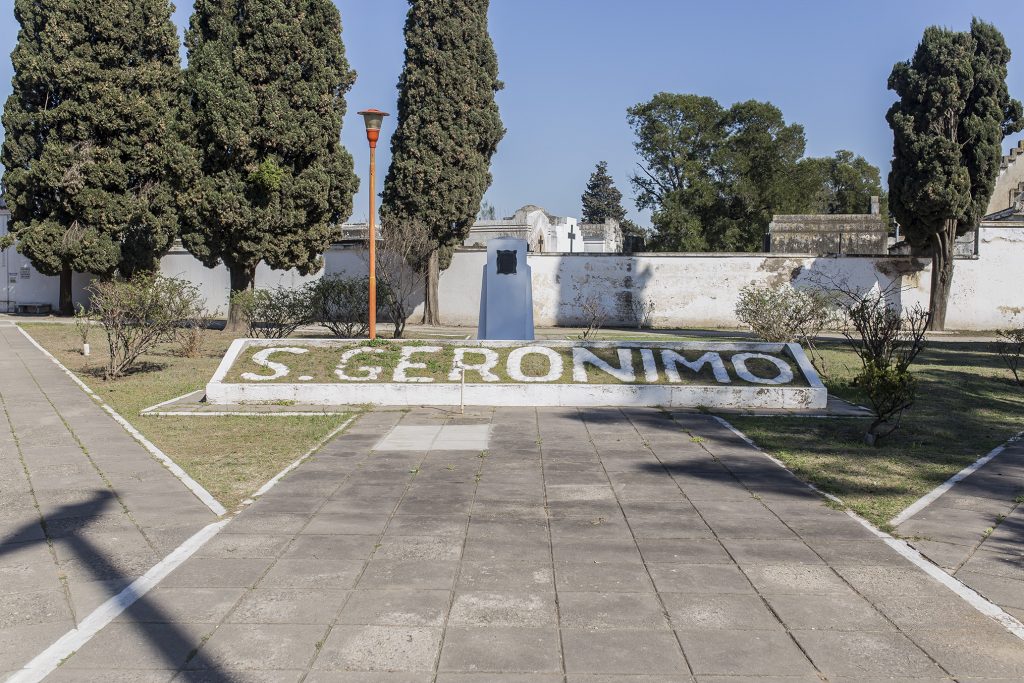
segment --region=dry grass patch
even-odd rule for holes
[[[833,419],[728,417],[729,421],[778,458],[802,478],[843,499],[853,510],[883,528],[898,512],[995,447],[1024,430],[1024,391],[1010,380],[992,342],[933,341],[911,368],[919,380],[917,403],[905,414],[902,427],[875,448],[862,443],[867,421],[856,419]],[[826,382],[831,393],[863,405],[864,398],[858,388],[850,384],[860,365],[855,355],[836,343],[829,343],[825,358],[834,376]]]
[[[78,376],[98,395],[176,462],[228,509],[232,509],[286,466],[313,447],[348,418],[343,415],[300,417],[141,417],[138,411],[155,404],[203,388],[214,372],[232,339],[220,332],[206,330],[203,351],[195,359],[179,356],[175,344],[162,344],[143,357],[139,369],[117,380],[106,381],[101,378],[108,347],[101,328],[89,336],[93,354],[85,358],[80,351],[80,340],[73,325],[37,323],[21,325],[28,333]]]

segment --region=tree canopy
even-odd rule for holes
[[[977,227],[990,198],[999,171],[1002,138],[1024,128],[1024,113],[1020,102],[1010,97],[1006,83],[1007,67],[1011,54],[1002,35],[994,26],[975,19],[968,33],[937,27],[927,28],[911,60],[895,64],[887,84],[899,97],[886,114],[894,135],[894,155],[889,180],[891,209],[909,242],[917,249],[932,256],[931,312],[933,329],[943,329],[947,300],[952,278],[955,237]]]
[[[491,183],[490,161],[505,133],[494,94],[503,87],[498,78],[498,61],[486,24],[489,0],[411,0],[404,31],[406,45],[404,66],[400,77],[397,126],[391,140],[392,160],[384,184],[381,209],[382,222],[418,221],[427,226],[432,246],[428,264],[411,264],[428,272],[428,292],[425,319],[429,324],[438,322],[436,291],[438,271],[448,267],[453,251],[466,237],[480,209],[481,200]]]
[[[638,207],[652,210],[653,246],[661,250],[686,251],[756,251],[762,248],[773,214],[825,212],[841,213],[869,211],[871,195],[882,195],[877,168],[841,149],[832,160],[804,158],[806,143],[802,125],[786,123],[781,111],[770,103],[750,100],[725,108],[712,98],[688,94],[659,93],[651,100],[628,109],[629,121],[636,135],[635,146],[642,159],[641,172],[632,177]]]
[[[153,269],[178,234],[177,184],[192,173],[191,158],[179,125],[181,77],[177,35],[168,0],[16,0],[14,10],[20,29],[12,60],[14,69],[13,90],[2,113],[5,136],[2,151],[5,198],[12,213],[11,236],[40,273],[61,276],[61,308],[69,313],[71,271],[108,276],[119,270],[124,274]]]
[[[278,0],[274,2],[253,2],[246,0],[197,0],[186,36],[189,63],[185,78],[196,150],[201,161],[201,175],[190,191],[188,217],[182,233],[183,244],[209,268],[223,261],[231,273],[232,293],[251,288],[257,263],[264,262],[276,269],[294,268],[305,275],[318,270],[337,227],[351,214],[353,195],[358,187],[351,156],[339,141],[346,107],[345,96],[356,79],[345,57],[339,12],[331,0]]]

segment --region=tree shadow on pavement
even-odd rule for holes
[[[30,538],[40,522],[28,524],[0,540],[0,557],[32,543],[58,543],[69,551],[92,575],[93,581],[102,581],[115,586],[129,586],[135,579],[126,575],[117,565],[116,560],[88,540],[87,534],[81,533],[105,514],[112,514],[108,509],[119,504],[110,490],[96,490],[92,498],[84,502],[59,507],[50,515],[44,515],[43,526],[46,538],[25,542],[13,542],[23,538]],[[201,644],[155,602],[144,595],[133,601],[129,595],[124,595],[126,605],[123,614],[135,621],[137,631],[150,641],[153,651],[159,652],[169,669],[180,670],[187,665],[191,673],[205,680],[218,681],[233,680],[216,663],[205,658],[199,650]],[[64,533],[54,539],[47,527],[47,517],[65,523]],[[158,634],[149,632],[153,626],[158,627]],[[69,666],[74,668],[74,657],[69,660]],[[65,520],[71,521],[70,529]],[[112,598],[120,593],[111,593]],[[78,615],[80,624],[83,615]]]

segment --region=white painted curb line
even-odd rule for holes
[[[353,416],[333,430],[316,444],[305,454],[289,465],[266,483],[253,494],[251,498],[243,503],[250,504],[273,488],[282,478],[295,469],[320,449],[324,445],[350,425],[355,420],[357,416]]]
[[[144,415],[157,409],[185,398],[206,391],[203,389],[199,389],[180,396],[167,400],[146,408],[144,408],[140,411],[140,415]]]
[[[175,462],[147,439],[125,419],[106,403],[81,380],[35,340],[22,327],[16,326],[20,333],[54,363],[86,393],[94,400],[139,443],[154,457],[167,467],[184,485],[218,517],[225,515],[227,511],[208,491],[192,478]]]
[[[933,502],[943,494],[950,490],[953,486],[969,476],[998,456],[1013,444],[1024,438],[1024,432],[1021,432],[979,459],[953,476],[930,492],[923,496],[890,520],[890,524],[895,527],[905,522]]]
[[[116,595],[109,599],[78,624],[78,628],[71,630],[26,664],[21,670],[8,679],[7,683],[35,683],[42,680],[56,669],[62,661],[85,645],[92,637],[148,592],[217,534],[230,520],[224,520],[210,524],[188,539],[160,562]]]
[[[30,661],[17,673],[7,679],[6,683],[35,683],[42,680],[56,669],[62,661],[82,647],[101,630],[158,584],[171,572],[183,563],[225,527],[236,515],[226,519],[210,524],[191,537],[143,575],[115,596],[106,601],[79,623],[79,627],[67,633]],[[244,503],[248,505],[271,489],[284,477],[316,452],[331,439],[351,424],[359,416],[355,415],[333,430],[296,461],[289,465],[266,483]]]
[[[899,554],[930,576],[938,581],[984,615],[994,619],[1019,639],[1024,640],[1024,624],[978,593],[928,560],[906,542],[896,538],[878,529],[869,522],[847,508],[846,513],[882,540]],[[710,416],[715,420],[735,434],[776,464],[788,470],[782,462],[762,449],[746,435],[720,416]],[[808,482],[803,482],[807,487],[826,498],[845,506],[841,499],[823,491]]]

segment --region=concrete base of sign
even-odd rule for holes
[[[321,347],[358,341],[310,340],[289,339],[284,341],[262,340],[236,340],[206,390],[206,402],[215,405],[281,403],[324,406],[360,404],[405,406],[412,405],[545,406],[626,406],[703,407],[715,409],[758,409],[799,411],[822,410],[827,406],[827,391],[800,347],[794,344],[721,343],[678,343],[601,342],[586,344],[588,348],[646,349],[652,346],[697,352],[702,351],[776,354],[791,364],[807,385],[744,385],[716,383],[530,383],[366,382],[225,382],[232,367],[242,354],[277,347]],[[431,343],[486,348],[521,347],[523,343],[468,340],[447,342],[433,341]],[[576,347],[574,342],[538,342],[533,347]]]

